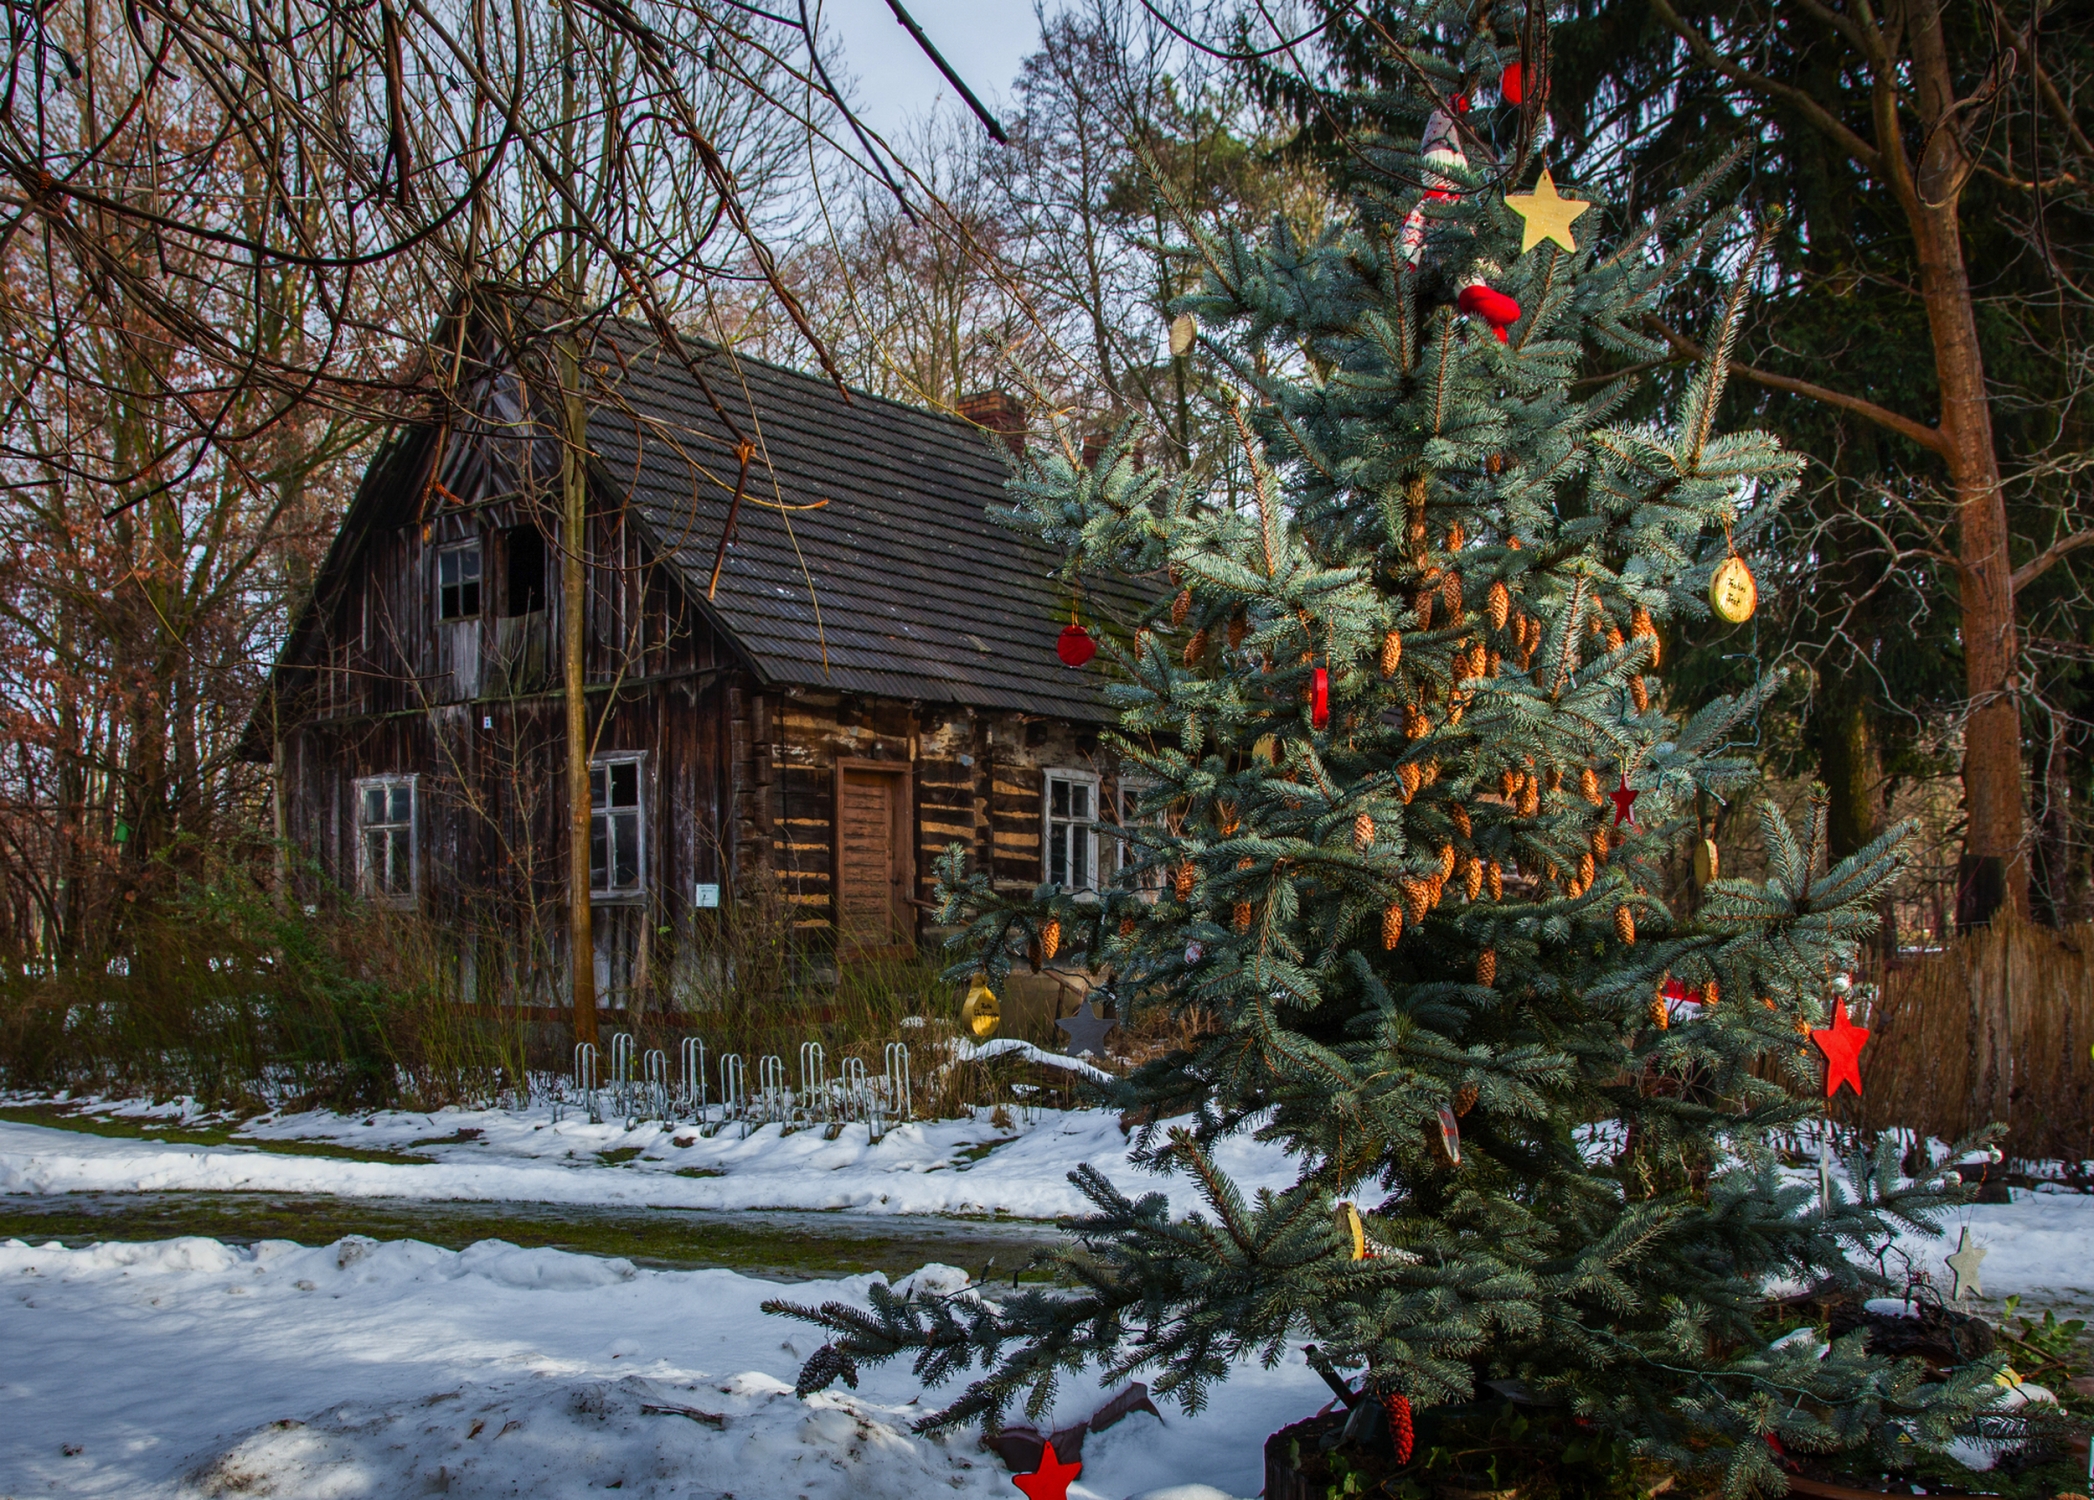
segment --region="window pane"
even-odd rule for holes
[[[1071,815],[1078,819],[1088,819],[1090,815],[1090,789],[1087,785],[1072,783],[1068,787]]]
[[[1066,841],[1068,830],[1066,824],[1051,824],[1048,843],[1049,851],[1048,879],[1050,883],[1067,885]]]
[[[457,613],[459,617],[472,617],[480,614],[480,584],[476,581],[465,584],[460,592]]]
[[[386,798],[386,790],[378,785],[364,788],[363,801],[362,821],[366,826],[385,822]]]
[[[1050,783],[1050,815],[1057,817],[1066,817],[1069,813],[1069,783],[1053,779]]]
[[[600,814],[591,819],[590,869],[592,889],[607,889],[605,875],[609,864],[607,847],[608,833],[608,818]]]
[[[1089,829],[1081,825],[1072,825],[1069,831],[1070,849],[1071,887],[1088,890],[1094,884],[1090,867],[1090,853],[1091,839]]]
[[[615,807],[637,807],[639,803],[638,780],[639,765],[636,761],[613,762],[610,767],[611,789],[611,805]]]
[[[395,829],[387,831],[387,893],[397,895],[407,894],[411,889],[411,840],[406,830]]]
[[[622,889],[635,888],[640,880],[638,866],[640,842],[639,817],[636,812],[614,814],[615,887]]]
[[[412,786],[401,784],[391,788],[390,800],[391,804],[391,822],[401,824],[412,823],[413,801]]]
[[[602,764],[592,765],[590,772],[591,807],[601,809],[606,805],[606,791],[609,768]]]
[[[482,577],[482,555],[478,545],[474,544],[468,548],[460,549],[455,555],[459,561],[459,575],[462,580],[477,582]]]
[[[456,584],[459,579],[462,554],[456,551],[443,551],[438,554],[438,577],[440,588]]]

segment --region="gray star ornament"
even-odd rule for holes
[[[1955,1253],[1945,1257],[1945,1263],[1954,1275],[1953,1301],[1960,1301],[1970,1294],[1983,1295],[1980,1280],[1980,1266],[1987,1253],[1985,1249],[1971,1241],[1968,1225],[1962,1227],[1958,1248]]]
[[[1069,1036],[1065,1052],[1071,1056],[1078,1056],[1087,1052],[1101,1058],[1106,1056],[1103,1045],[1104,1036],[1118,1024],[1116,1020],[1097,1016],[1093,1011],[1091,1000],[1086,996],[1073,1016],[1057,1019],[1055,1025]]]

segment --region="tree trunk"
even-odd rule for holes
[[[1959,588],[1967,702],[1963,774],[1967,825],[1959,876],[1958,925],[1965,928],[1987,921],[2005,900],[2024,918],[2029,914],[2028,870],[2022,842],[2024,812],[2017,631],[2008,527],[1986,381],[1960,232],[1960,191],[1970,169],[1954,129],[1941,128],[1957,106],[1937,0],[1918,0],[1909,15],[1914,80],[1922,119],[1933,124],[1914,172],[1895,171],[1893,184],[1915,238],[1921,291],[1934,348],[1941,405],[1939,422],[1957,521]],[[1877,131],[1884,153],[1903,163],[1893,104],[1889,131]]]
[[[562,541],[562,656],[567,745],[567,798],[569,814],[569,915],[570,991],[576,1044],[595,1043],[598,1035],[594,967],[591,855],[590,735],[585,690],[587,547],[586,412],[580,391],[581,363],[571,336],[560,337],[558,359],[563,421],[561,475],[563,510]]]

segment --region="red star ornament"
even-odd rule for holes
[[[1624,770],[1621,777],[1620,786],[1608,796],[1614,805],[1616,814],[1614,826],[1618,827],[1625,823],[1632,827],[1636,826],[1633,810],[1633,805],[1640,793],[1630,787]]]
[[[1058,1459],[1051,1442],[1043,1445],[1039,1469],[1029,1475],[1013,1475],[1012,1483],[1031,1500],[1067,1500],[1067,1488],[1081,1473],[1083,1466],[1081,1460],[1064,1464]]]
[[[1849,1083],[1858,1097],[1863,1091],[1858,1066],[1859,1054],[1869,1035],[1869,1030],[1851,1025],[1844,1000],[1836,997],[1831,1028],[1813,1029],[1809,1035],[1828,1060],[1824,1094],[1829,1099],[1835,1095],[1842,1083]]]

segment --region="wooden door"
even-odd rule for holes
[[[909,825],[907,768],[874,762],[844,762],[838,766],[836,830],[836,901],[840,948],[849,953],[908,946],[913,936],[909,884],[912,872],[908,836]]]

